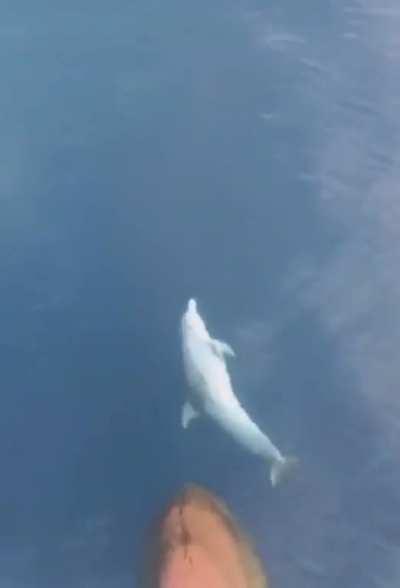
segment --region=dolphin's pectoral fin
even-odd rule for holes
[[[220,343],[222,353],[227,356],[234,357],[236,356],[235,352],[231,346],[227,343],[222,341],[219,341],[219,345]]]
[[[182,426],[185,430],[188,427],[191,421],[198,417],[198,413],[188,401],[186,401],[183,406],[182,411],[182,416],[181,418]]]
[[[222,359],[226,356],[235,357],[235,353],[231,346],[227,343],[216,339],[212,339],[214,340],[211,340],[211,346],[215,354]]]

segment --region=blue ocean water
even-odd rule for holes
[[[171,494],[189,479],[208,486],[225,500],[254,539],[276,587],[362,586],[366,588],[398,586],[400,546],[398,349],[400,341],[398,252],[399,238],[399,9],[394,1],[356,0],[335,3],[243,0],[227,1],[50,2],[19,0],[1,5],[0,29],[2,88],[0,95],[0,359],[2,382],[0,397],[0,586],[15,588],[58,586],[114,588],[135,586],[145,528]],[[196,297],[212,333],[230,342],[238,354],[231,371],[238,396],[254,418],[285,451],[298,455],[302,463],[297,475],[281,489],[270,488],[267,469],[204,419],[183,433],[179,422],[185,387],[180,354],[179,319],[190,296]]]

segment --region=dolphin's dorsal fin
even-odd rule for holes
[[[181,418],[182,426],[185,430],[188,427],[191,421],[198,417],[198,413],[193,407],[189,401],[185,401],[185,402],[182,408],[182,414]]]
[[[223,341],[221,341],[217,339],[211,339],[210,341],[210,345],[213,351],[216,355],[222,359],[226,356],[235,357],[235,353],[231,346],[227,343]]]

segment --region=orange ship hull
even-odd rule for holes
[[[267,580],[260,561],[246,536],[242,532],[225,505],[209,492],[199,487],[191,485],[172,501],[154,529],[149,554],[144,583],[146,588],[267,588]]]

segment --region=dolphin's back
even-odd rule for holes
[[[206,399],[210,398],[231,401],[234,395],[229,374],[226,367],[224,359],[217,355],[212,348],[211,340],[207,341],[193,336],[185,342],[183,350],[184,362],[186,375],[189,385],[193,388]]]

